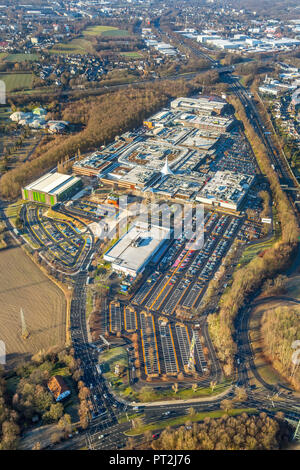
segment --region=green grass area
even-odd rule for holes
[[[120,30],[119,28],[111,26],[99,25],[94,25],[96,26],[91,26],[87,28],[82,32],[83,36],[90,36],[109,35],[117,35],[118,32],[121,32],[121,36],[124,31],[125,30]],[[127,30],[125,32],[128,34]]]
[[[59,43],[54,46],[50,51],[51,53],[56,54],[81,54],[92,53],[94,52],[93,47],[90,41],[83,38],[77,38],[65,43]]]
[[[179,399],[187,399],[199,397],[203,397],[214,396],[219,394],[225,391],[231,384],[230,382],[222,382],[224,383],[217,384],[215,388],[213,390],[209,387],[202,387],[204,388],[199,387],[195,392],[191,389],[189,389],[179,390],[175,396]]]
[[[117,27],[98,25],[92,26],[83,31],[81,37],[73,39],[71,41],[54,45],[50,52],[54,54],[84,54],[88,53],[93,54],[94,50],[91,40],[92,36],[98,36],[125,37],[129,35],[128,31],[118,29]]]
[[[77,423],[79,419],[78,411],[79,403],[79,399],[77,393],[77,389],[76,385],[71,376],[66,376],[65,374],[64,379],[67,385],[71,392],[71,395],[63,402],[64,408],[64,412],[70,415],[72,420],[72,423]],[[57,372],[57,375],[64,375],[62,374],[58,374]]]
[[[263,340],[261,336],[261,317],[264,311],[268,311],[268,305],[264,305],[263,307],[256,307],[252,312],[250,318],[249,337],[251,342],[253,353],[253,357],[256,370],[263,380],[271,385],[273,385],[284,382],[284,380],[281,376],[272,366],[265,357],[263,353]],[[255,384],[259,386],[261,384]]]
[[[0,61],[4,60],[6,58],[8,54],[9,53],[4,52],[0,52]]]
[[[256,363],[256,369],[259,374],[263,379],[264,380],[271,385],[276,385],[280,382],[282,382],[281,377],[276,371],[276,370],[271,367],[271,366],[267,364],[263,365],[257,365]]]
[[[278,221],[276,212],[273,207],[273,221],[275,232],[270,239],[263,241],[259,243],[251,244],[245,248],[243,254],[237,267],[243,266],[251,261],[255,256],[269,248],[280,238],[281,234],[280,227],[277,223]]]
[[[68,367],[62,367],[58,364],[56,364],[52,371],[52,375],[68,376],[69,374],[69,372]]]
[[[9,62],[18,63],[23,62],[30,61],[30,62],[39,60],[40,55],[33,53],[29,54],[17,53],[15,54],[10,54],[5,57],[5,62]]]
[[[86,316],[88,319],[93,310],[93,295],[90,285],[87,290],[86,299]]]
[[[22,206],[24,203],[25,202],[21,199],[7,206],[5,210],[5,214],[7,218],[11,219],[11,221],[14,225],[15,223],[15,221],[19,214]]]
[[[225,414],[225,410],[215,410],[217,411],[205,412],[201,412],[197,413],[193,416],[186,415],[175,417],[177,418],[164,419],[154,423],[146,424],[138,428],[127,431],[125,434],[129,436],[134,436],[142,434],[148,431],[155,431],[159,430],[164,429],[168,426],[172,427],[176,427],[184,424],[188,421],[195,422],[203,421],[205,417],[216,418],[220,418]],[[228,415],[235,416],[243,413],[252,414],[256,413],[258,411],[254,408],[241,408],[237,409],[233,409],[228,412]]]
[[[205,397],[214,396],[219,394],[223,392],[230,386],[231,382],[224,382],[217,385],[213,390],[209,387],[199,387],[194,391],[190,388],[185,388],[179,389],[177,393],[170,387],[163,390],[156,390],[151,388],[147,386],[142,390],[138,396],[141,403],[146,402],[152,402],[171,399],[178,400],[182,400],[200,397]]]
[[[123,413],[122,415],[118,417],[118,423],[121,424],[129,421],[136,418],[142,418],[142,420],[145,416],[145,414],[143,413]]]
[[[102,33],[103,36],[118,37],[124,37],[129,36],[129,32],[125,30],[117,29],[109,29],[111,30],[107,30]]]
[[[129,52],[131,51],[127,52],[120,52],[120,55],[123,56],[131,58],[141,58],[142,56],[142,54],[140,52],[134,51]]]
[[[108,350],[101,355],[101,363],[103,371],[106,374],[110,374],[114,372],[114,367],[116,363],[117,363],[127,368],[128,368],[128,355],[126,350],[122,347],[116,347],[118,348],[113,348]]]
[[[16,90],[19,90],[31,88],[32,84],[32,80],[33,78],[31,73],[1,73],[0,75],[0,79],[3,80],[6,86],[6,91],[9,92]]]
[[[300,274],[289,278],[287,285],[287,296],[293,297],[300,300]]]
[[[115,392],[124,397],[131,399],[136,399],[136,395],[134,391],[129,384],[128,369],[128,355],[126,349],[122,347],[116,347],[118,348],[113,348],[101,354],[101,367],[104,376],[108,382],[110,382],[112,388]],[[114,374],[116,364],[120,364],[119,365],[123,373],[119,377]]]
[[[273,237],[269,240],[263,242],[248,246],[244,251],[240,261],[238,265],[238,267],[242,266],[248,263],[255,257],[260,253],[262,252],[273,245],[275,241],[275,237]]]
[[[31,247],[35,249],[39,249],[40,247],[40,245],[33,240],[30,236],[26,234],[22,234],[22,236]]]

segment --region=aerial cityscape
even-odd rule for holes
[[[102,451],[109,465],[160,465],[187,466],[196,463],[199,451],[254,451],[300,450],[300,6],[298,0],[0,0],[0,451]]]

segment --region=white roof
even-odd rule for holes
[[[76,182],[80,180],[80,178],[55,172],[56,173],[48,173],[32,183],[28,185],[25,189],[30,190],[39,191],[52,194],[58,194],[65,190],[68,187],[72,185]]]
[[[168,162],[168,158],[166,157],[165,163],[162,169],[161,168],[161,173],[164,175],[172,175],[173,173],[169,166]]]
[[[137,273],[144,267],[147,262],[157,250],[164,240],[169,237],[170,229],[156,226],[149,233],[146,228],[147,224],[141,224],[132,226],[126,234],[118,240],[114,246],[104,255],[104,259],[113,263],[113,267],[119,267],[119,269],[126,270]],[[136,246],[133,245],[133,241],[139,239],[141,243]]]

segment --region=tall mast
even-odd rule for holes
[[[21,322],[22,334],[21,332],[23,339],[27,339],[29,336],[29,332],[28,332],[25,320],[24,313],[22,308],[21,306],[20,311]]]

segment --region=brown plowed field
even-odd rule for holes
[[[41,349],[47,349],[51,346],[65,344],[65,322],[66,304],[64,294],[52,281],[48,279],[22,250],[18,246],[0,252],[0,340],[5,341],[7,357],[7,366],[12,367]],[[25,341],[21,336],[21,329],[20,310],[22,306],[30,337]]]

